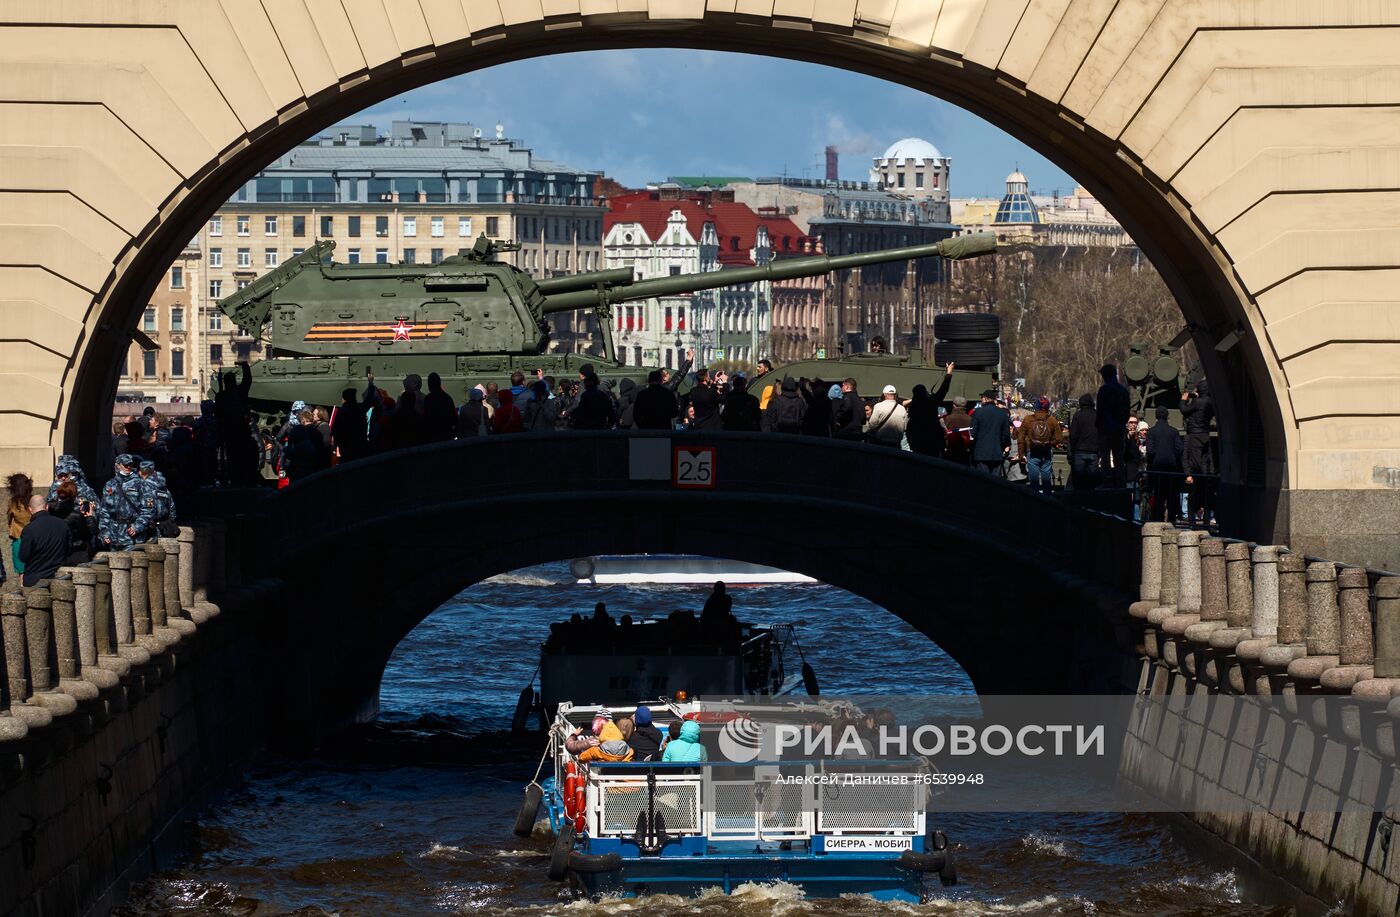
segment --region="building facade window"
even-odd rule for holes
[[[265,225],[264,229],[265,235],[274,236],[278,234],[278,216],[268,215],[265,218]]]
[[[388,248],[377,248],[375,254],[375,264],[388,264]]]
[[[172,379],[183,379],[185,371],[184,368],[184,352],[181,350],[173,350],[171,353],[171,375]]]
[[[915,190],[924,190],[924,172],[915,172]]]
[[[357,215],[350,215],[347,219],[348,226],[347,233],[350,237],[358,238],[361,234],[361,218]]]
[[[375,233],[377,237],[384,237],[388,235],[388,215],[375,216]]]
[[[306,234],[306,217],[303,215],[293,216],[293,231],[292,233],[294,237],[304,237]]]
[[[897,173],[897,187],[901,188],[905,188],[905,183],[906,177],[905,173],[901,171],[902,172]]]
[[[443,258],[444,250],[441,248],[432,248],[430,251],[430,264],[437,264],[441,262]]]
[[[403,263],[410,264],[416,263],[416,249],[412,248],[405,248],[403,251]]]
[[[351,248],[347,250],[347,264],[360,264],[360,248]]]
[[[493,238],[497,236],[499,231],[499,217],[486,217],[486,235]]]
[[[209,297],[213,300],[217,300],[222,298],[222,280],[209,280]]]
[[[216,216],[210,218],[208,226],[209,235],[214,236],[221,236],[223,225],[222,216]]]
[[[403,219],[403,235],[406,237],[416,237],[416,217],[405,216]]]
[[[157,321],[156,310],[154,306],[148,306],[144,311],[142,328],[143,332],[151,333],[157,331]]]
[[[209,312],[209,320],[208,327],[210,331],[221,331],[223,328],[223,316],[221,312],[215,311]]]
[[[471,217],[458,217],[458,233],[459,237],[471,237]]]
[[[157,353],[153,350],[143,352],[143,375],[148,379],[155,379],[157,375]]]
[[[334,220],[332,215],[322,215],[320,218],[320,237],[329,237],[333,235],[334,229]]]
[[[236,216],[236,224],[237,234],[241,236],[245,236],[249,235],[250,229],[250,217],[246,216]]]
[[[430,231],[432,237],[444,237],[444,218],[440,216],[433,216],[430,222]]]
[[[265,267],[274,268],[278,266],[278,250],[274,248],[265,249]]]
[[[223,359],[223,349],[222,344],[215,343],[209,346],[210,356],[210,361],[211,365],[218,366],[222,365]]]
[[[170,289],[184,289],[184,270],[182,265],[172,265],[170,273]]]
[[[184,309],[180,306],[173,306],[170,311],[170,331],[177,332],[183,333],[185,331],[184,320]]]
[[[247,268],[251,267],[251,248],[237,248],[237,261],[236,263],[238,268]]]
[[[221,248],[209,248],[209,266],[212,268],[221,268],[223,265]]]

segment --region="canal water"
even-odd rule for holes
[[[400,644],[384,675],[380,722],[357,728],[311,759],[266,758],[238,786],[198,816],[194,849],[179,867],[144,882],[121,913],[126,917],[162,915],[524,915],[784,915],[1248,915],[1284,913],[1239,902],[1233,873],[1182,848],[1166,821],[1147,815],[949,815],[938,821],[955,846],[961,882],[927,905],[881,904],[855,895],[833,901],[807,901],[791,886],[756,886],[694,899],[573,900],[545,875],[550,838],[519,839],[511,833],[523,786],[535,771],[542,747],[506,733],[518,693],[536,666],[538,647],[551,623],[603,599],[615,615],[658,613],[702,605],[706,590],[695,587],[578,587],[563,564],[534,567],[471,587],[431,615]],[[925,638],[886,611],[833,587],[792,585],[735,589],[735,613],[744,620],[796,623],[799,642],[818,673],[822,694],[960,694],[972,689],[960,667]]]

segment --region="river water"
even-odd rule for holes
[[[662,895],[640,900],[577,901],[545,876],[550,838],[517,839],[511,831],[523,787],[535,770],[542,746],[505,735],[519,690],[530,676],[549,624],[603,599],[615,615],[700,609],[706,590],[693,587],[583,587],[571,585],[563,564],[531,568],[472,586],[429,617],[400,644],[383,678],[380,722],[355,729],[313,758],[267,757],[197,819],[194,849],[177,868],[154,876],[135,891],[123,917],[166,914],[255,917],[274,915],[606,914],[649,915],[981,915],[1247,915],[1287,913],[1239,902],[1233,874],[1183,848],[1166,821],[1150,815],[955,814],[938,817],[956,852],[961,883],[926,905],[882,904],[858,896],[811,902],[788,886],[754,886],[687,900]],[[963,694],[972,688],[958,665],[900,619],[853,595],[825,586],[769,586],[735,590],[735,613],[744,620],[798,623],[797,635],[825,694]]]

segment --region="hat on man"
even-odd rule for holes
[[[139,464],[139,470],[148,472],[156,470],[156,466],[154,462],[149,460],[142,460]]]
[[[131,467],[135,465],[135,458],[129,453],[123,453],[116,456],[115,463],[123,466]]]
[[[896,387],[890,384],[884,386],[882,393],[885,394],[897,394],[897,390]]]
[[[484,400],[484,391],[478,387],[473,387],[469,393],[469,400],[474,401],[480,401]]]
[[[988,389],[981,393],[981,397],[990,400],[995,400],[996,394],[994,390]]]
[[[1041,396],[1038,400],[1037,405],[1042,410],[1048,410],[1050,406],[1050,402],[1047,396]]]

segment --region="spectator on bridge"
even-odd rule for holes
[[[1169,409],[1164,406],[1156,408],[1156,423],[1146,434],[1146,465],[1151,482],[1152,504],[1151,521],[1167,521],[1176,523],[1179,512],[1179,496],[1178,483],[1183,452],[1183,442],[1177,430],[1169,424]]]
[[[429,443],[449,441],[455,439],[457,423],[457,409],[452,397],[443,390],[440,374],[431,371],[428,377],[428,392],[423,401],[422,429],[424,441]]]
[[[743,376],[736,378],[730,391],[725,397],[722,408],[721,421],[722,428],[727,431],[760,431],[762,418],[758,399],[748,392],[748,381]]]
[[[127,443],[125,421],[114,419],[112,426],[112,436],[111,441],[112,455],[112,459],[115,460],[115,456],[127,452]],[[210,404],[212,410],[212,402],[204,402]]]
[[[223,477],[234,484],[255,483],[257,475],[258,448],[252,434],[248,397],[252,382],[251,370],[245,359],[237,363],[241,376],[230,371],[221,376],[221,388],[214,399],[219,445],[224,457]],[[128,441],[126,454],[135,455],[140,453],[141,445],[139,436],[132,442],[132,431],[128,427]]]
[[[1189,487],[1189,507],[1191,523],[1209,526],[1214,514],[1217,473],[1210,435],[1215,411],[1207,382],[1203,379],[1197,386],[1195,392],[1184,392],[1180,409],[1185,427],[1186,437],[1183,463]]]
[[[1079,398],[1077,410],[1071,420],[1068,437],[1068,446],[1071,473],[1069,486],[1074,490],[1092,490],[1098,483],[1097,471],[1098,461],[1098,438],[1093,394],[1086,393]]]
[[[840,403],[834,406],[833,426],[835,438],[850,441],[861,441],[864,437],[865,405],[857,390],[857,384],[855,378],[847,378],[841,382],[841,394]]]
[[[29,504],[34,492],[32,479],[26,474],[17,472],[7,477],[7,486],[9,494],[9,502],[7,510],[7,522],[8,534],[11,541],[11,570],[16,574],[24,573],[24,565],[20,558],[20,550],[23,531],[30,521],[31,515]]]
[[[69,552],[69,527],[63,520],[52,515],[43,494],[31,493],[27,506],[30,517],[22,532],[18,560],[23,566],[22,586],[33,587],[43,580],[53,578],[67,559]]]
[[[94,536],[90,520],[95,507],[91,501],[82,501],[74,481],[64,481],[58,488],[56,498],[49,502],[49,510],[55,518],[62,520],[67,528],[68,542],[68,554],[64,561],[65,565],[74,566],[88,561],[92,558]]]
[[[939,418],[939,408],[951,384],[955,364],[950,362],[945,365],[945,374],[937,389],[932,394],[921,384],[914,387],[910,398],[905,404],[907,414],[906,437],[911,451],[918,454],[941,457],[944,451],[945,430]]]
[[[493,381],[488,381],[485,385],[485,401],[494,416],[494,412],[499,406],[499,389],[497,383]]]
[[[801,432],[805,435],[828,437],[832,436],[833,422],[833,414],[831,402],[828,396],[828,385],[820,379],[814,380],[801,379],[799,383],[800,392],[807,407],[802,424]]]
[[[874,406],[864,431],[867,442],[901,449],[908,419],[907,411],[899,400],[895,386],[886,384],[882,391],[882,400]]]
[[[509,390],[498,391],[499,406],[492,417],[491,430],[492,434],[502,434],[519,433],[524,431],[524,420],[519,408],[515,406],[513,393]]]
[[[763,415],[761,428],[766,432],[774,432],[795,434],[801,432],[807,409],[807,403],[799,394],[797,381],[789,376],[782,379],[781,390],[777,397],[770,399],[768,406]]]
[[[543,380],[538,380],[530,386],[531,396],[523,410],[524,427],[527,432],[554,432],[558,427],[560,402],[550,391],[548,383]]]
[[[773,372],[773,365],[769,359],[764,358],[757,361],[757,370],[753,381],[756,381]]]
[[[458,411],[458,438],[464,439],[487,435],[490,428],[490,418],[485,402],[485,392],[483,387],[479,385],[468,389],[468,399]]]
[[[665,385],[662,370],[652,370],[648,376],[648,385],[638,393],[635,400],[633,418],[636,429],[653,430],[672,430],[679,414],[678,400],[673,390]]]
[[[331,423],[331,431],[333,443],[338,451],[341,463],[356,460],[366,455],[368,444],[368,424],[365,410],[355,389],[349,388],[342,391],[342,402],[337,408]]]
[[[1130,413],[1129,392],[1118,380],[1116,365],[1107,362],[1099,371],[1103,380],[1096,397],[1096,425],[1098,436],[1099,467],[1103,487],[1121,487],[1125,485],[1125,427]]]
[[[1053,492],[1052,466],[1054,449],[1064,443],[1064,433],[1058,419],[1050,414],[1050,401],[1043,396],[1038,399],[1036,411],[1023,419],[1019,426],[1017,440],[1020,460],[1025,465],[1032,490],[1048,495]]]
[[[995,392],[987,389],[982,393],[980,406],[972,413],[970,430],[973,466],[988,473],[999,474],[1010,451],[1011,441],[1011,421],[1007,412],[995,404]]]
[[[523,372],[516,370],[510,374],[510,391],[514,402],[518,406],[528,397],[528,389],[525,383],[525,377]]]
[[[603,430],[611,428],[615,420],[615,408],[613,400],[599,388],[599,378],[595,375],[590,375],[584,381],[584,388],[571,412],[571,428],[578,430]]]
[[[616,401],[617,419],[616,425],[618,429],[632,429],[635,425],[635,400],[639,389],[631,378],[624,378],[619,383]]]
[[[957,464],[970,465],[972,452],[971,417],[967,409],[966,400],[963,396],[954,396],[952,409],[944,419],[945,435],[944,458]]]
[[[689,394],[690,404],[695,410],[693,428],[703,431],[712,431],[721,429],[721,409],[722,397],[706,368],[702,367],[695,372],[695,385]]]

